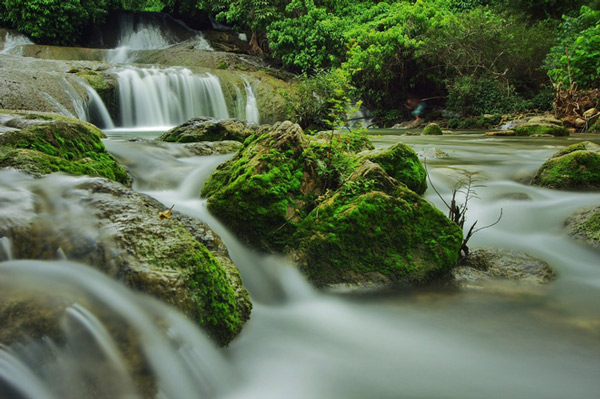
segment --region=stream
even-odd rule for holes
[[[11,260],[11,242],[0,239],[0,289],[37,297],[45,306],[65,308],[59,328],[66,333],[65,342],[54,342],[47,337],[34,337],[19,346],[0,347],[0,398],[132,398],[152,396],[159,398],[284,398],[289,399],[440,398],[594,398],[600,394],[600,252],[567,237],[563,221],[576,210],[600,204],[600,193],[562,192],[530,186],[528,181],[546,159],[563,147],[584,139],[600,143],[599,137],[581,135],[574,138],[485,137],[480,131],[441,136],[399,136],[397,131],[369,131],[370,138],[379,149],[401,142],[411,145],[426,162],[431,179],[425,197],[442,210],[455,182],[473,173],[477,197],[469,202],[467,226],[478,220],[479,227],[494,223],[503,209],[499,223],[476,234],[469,246],[522,250],[551,264],[559,277],[547,286],[536,287],[502,280],[481,289],[461,289],[443,286],[375,293],[324,292],[313,289],[288,260],[279,256],[259,253],[245,246],[207,211],[200,189],[212,171],[232,155],[193,157],[176,144],[160,144],[131,138],[151,139],[173,125],[193,116],[238,116],[254,123],[261,120],[252,84],[242,75],[237,104],[225,104],[218,79],[210,74],[194,75],[182,68],[155,69],[119,65],[116,70],[120,85],[121,118],[113,120],[104,112],[107,148],[134,177],[133,188],[211,226],[224,242],[240,272],[255,306],[243,332],[226,348],[217,348],[200,329],[176,310],[129,289],[94,270],[59,258],[51,262]],[[51,204],[47,212],[57,221],[85,224],[85,211],[64,206],[57,192],[75,186],[80,178],[58,175],[37,179],[12,171],[0,171],[0,193],[26,202],[42,195]],[[141,374],[130,372],[142,354],[148,363]],[[128,341],[136,342],[128,350],[121,347]]]

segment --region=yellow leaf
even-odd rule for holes
[[[166,219],[170,219],[172,215],[172,210],[174,206],[174,204],[172,207],[164,211],[160,212],[159,213],[159,218],[162,220]]]

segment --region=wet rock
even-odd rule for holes
[[[372,143],[365,135],[357,134],[349,134],[344,132],[334,131],[332,136],[332,131],[321,131],[312,136],[311,142],[317,143],[321,145],[326,145],[331,143],[343,151],[356,153],[367,150],[373,150],[374,148]]]
[[[575,238],[583,241],[595,248],[600,248],[600,206],[598,207],[590,208],[577,211],[567,219],[565,223],[568,234]]]
[[[242,146],[241,142],[236,141],[232,141],[226,140],[224,141],[206,142],[202,142],[185,144],[185,148],[194,155],[201,156],[216,155],[220,155],[232,153],[237,152]]]
[[[441,150],[437,148],[426,148],[423,153],[423,157],[427,159],[443,159],[450,158],[450,155],[442,150]]]
[[[407,283],[420,284],[455,266],[463,232],[438,210],[409,188],[423,192],[426,186],[424,169],[413,150],[401,144],[384,151],[354,155],[343,145],[331,145],[326,141],[309,139],[299,126],[287,121],[271,126],[262,126],[256,134],[245,141],[244,146],[236,156],[219,167],[206,182],[202,194],[207,198],[209,210],[249,244],[262,250],[285,253],[294,258],[306,276],[317,286],[396,286]]]
[[[221,344],[226,344],[239,333],[250,312],[251,304],[236,267],[232,263],[224,246],[214,232],[200,223],[175,212],[171,218],[161,218],[159,214],[166,207],[151,198],[140,194],[118,183],[98,178],[82,178],[78,180],[65,176],[53,175],[44,179],[30,181],[30,191],[11,191],[8,184],[2,188],[0,201],[6,206],[0,214],[0,236],[9,237],[13,244],[14,259],[54,259],[62,257],[90,265],[135,289],[152,295],[178,308],[201,325]],[[12,178],[4,170],[6,182]]]
[[[499,131],[490,131],[485,133],[485,136],[492,137],[503,137],[516,136],[516,134],[514,130],[501,130]]]
[[[441,128],[435,123],[430,123],[423,129],[422,134],[423,135],[442,135],[443,133]]]
[[[600,146],[590,142],[582,142],[568,147],[554,154],[549,160],[545,162],[533,177],[531,184],[548,188],[568,190],[600,190]]]
[[[517,136],[549,135],[556,136],[569,136],[570,134],[569,130],[562,125],[562,122],[551,116],[538,116],[530,119],[525,123],[516,128],[515,132]]]
[[[259,125],[250,124],[244,121],[233,119],[222,120],[206,117],[200,118],[194,118],[164,133],[155,140],[159,141],[187,143],[209,141],[225,141],[223,140],[243,142],[246,138],[254,133]]]
[[[101,140],[104,135],[98,128],[91,124],[56,114],[0,110],[0,125],[5,127],[4,133],[0,135],[0,168],[13,168],[40,175],[56,172],[63,172],[76,175],[102,176],[126,184],[131,184],[131,178],[127,173],[106,150]]]
[[[518,251],[499,249],[476,249],[471,251],[468,257],[462,261],[459,267],[452,270],[451,274],[455,283],[464,287],[483,286],[491,282],[499,280],[510,280],[539,285],[548,283],[555,279],[555,273],[547,263],[539,259],[532,257],[524,252]]]

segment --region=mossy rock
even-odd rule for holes
[[[403,143],[399,143],[381,152],[372,153],[362,156],[362,160],[370,160],[377,163],[392,177],[398,181],[404,183],[408,188],[421,195],[425,192],[427,188],[426,173],[425,169],[414,150]]]
[[[583,142],[566,148],[558,152],[546,162],[545,162],[532,179],[532,184],[548,188],[568,190],[600,190],[600,155],[599,146],[589,142]]]
[[[56,172],[63,172],[75,175],[81,175],[102,176],[126,184],[131,184],[131,179],[127,173],[106,150],[101,140],[103,133],[97,128],[91,124],[67,117],[51,114],[6,111],[2,113],[3,118],[0,124],[11,129],[0,136],[0,167],[10,167],[38,174],[46,174]]]
[[[566,224],[567,230],[570,236],[574,237],[583,241],[596,248],[600,248],[600,206],[594,208],[584,209],[576,212],[567,219]]]
[[[557,137],[570,135],[570,130],[564,127],[560,121],[552,117],[534,117],[529,120],[515,129],[515,134],[518,136],[536,136],[551,135]]]
[[[231,119],[221,120],[205,117],[194,118],[160,135],[156,140],[158,141],[187,143],[209,141],[223,141],[230,140],[242,142],[256,131],[259,126],[235,119]]]
[[[401,181],[396,180],[395,176],[402,178],[421,191],[425,190],[425,172],[413,150],[401,144],[383,152],[359,156],[345,152],[344,147],[310,140],[298,125],[285,122],[270,127],[264,126],[246,141],[236,156],[219,167],[207,180],[202,193],[207,199],[209,209],[247,243],[262,250],[288,253],[294,257],[308,277],[318,286],[341,284],[363,285],[370,284],[395,285],[405,283],[415,284],[425,282],[455,265],[462,240],[462,230]],[[419,177],[407,178],[414,170],[418,170]]]
[[[201,194],[208,198],[208,208],[246,242],[262,250],[282,251],[288,243],[300,215],[300,210],[307,202],[307,196],[312,187],[307,186],[304,171],[304,151],[309,145],[309,140],[298,125],[287,122],[283,122],[264,132],[248,138],[241,149],[234,158],[218,167],[205,183]]]
[[[373,150],[374,146],[366,135],[355,133],[350,133],[335,131],[320,131],[311,137],[311,142],[316,143],[325,144],[333,143],[333,145],[342,151],[350,153],[358,153],[367,150]]]
[[[443,135],[442,128],[441,130],[440,126],[435,123],[430,123],[424,129],[423,128],[422,135]]]
[[[355,286],[397,286],[401,284],[422,284],[446,272],[456,265],[462,240],[462,230],[423,198],[388,176],[380,166],[366,161],[346,185],[315,209],[302,221],[294,238],[298,243],[297,257],[303,271],[316,286],[350,285]]]

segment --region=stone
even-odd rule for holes
[[[0,125],[7,128],[0,137],[0,168],[14,168],[38,175],[61,172],[77,175],[102,176],[126,184],[131,184],[131,179],[126,170],[119,165],[112,155],[108,153],[101,139],[105,136],[98,128],[91,124],[57,114],[22,111],[14,111],[0,110]]]
[[[515,132],[517,136],[523,136],[544,135],[546,134],[554,136],[569,136],[570,134],[569,130],[562,125],[562,122],[552,116],[538,116],[530,119],[516,128]]]
[[[443,133],[441,128],[435,123],[430,123],[423,129],[422,134],[425,135],[442,135]]]
[[[514,130],[501,130],[499,131],[490,131],[485,133],[485,136],[492,137],[505,137],[516,136],[516,134]]]
[[[600,113],[597,108],[590,108],[583,113],[583,117],[586,119],[590,119],[596,116]]]
[[[415,152],[401,143],[387,150],[354,153],[341,141],[315,140],[305,135],[299,126],[288,121],[269,126],[261,126],[257,133],[246,140],[241,150],[230,160],[220,166],[207,180],[202,193],[207,199],[208,209],[248,244],[261,250],[286,254],[294,259],[301,270],[313,284],[320,287],[345,286],[399,286],[405,284],[422,284],[455,266],[462,241],[462,230],[412,189],[422,193],[426,189],[425,172]]]
[[[466,258],[461,261],[460,266],[452,270],[451,274],[454,282],[460,286],[481,286],[497,280],[509,280],[523,282],[536,285],[541,285],[549,283],[555,279],[556,275],[552,268],[544,261],[533,257],[523,252],[519,251],[500,249],[474,249]]]
[[[3,178],[0,193],[0,202],[4,203],[0,216],[0,236],[8,237],[13,243],[13,258],[18,259],[55,259],[58,254],[70,260],[87,264],[137,290],[151,295],[174,306],[198,323],[221,345],[229,343],[241,330],[250,313],[252,305],[235,266],[229,258],[226,249],[216,234],[206,226],[175,211],[170,219],[158,216],[166,207],[150,197],[138,193],[119,183],[101,178],[74,178],[66,176],[53,175],[40,179],[32,179],[29,185],[31,192],[13,190],[10,181],[15,178],[24,179],[24,175],[11,175],[14,171],[0,171]]]
[[[572,145],[558,152],[542,165],[532,179],[531,184],[547,188],[567,190],[600,190],[600,146],[587,141]]]
[[[194,118],[160,135],[156,140],[158,141],[187,143],[209,141],[221,141],[230,140],[242,142],[256,131],[258,125],[250,124],[244,121],[233,119],[228,119],[222,120],[206,117]]]
[[[585,120],[581,118],[576,118],[574,122],[574,126],[579,129],[584,128],[586,125],[586,120]]]
[[[577,211],[567,219],[565,223],[567,231],[570,236],[583,241],[595,248],[600,248],[600,206]]]

